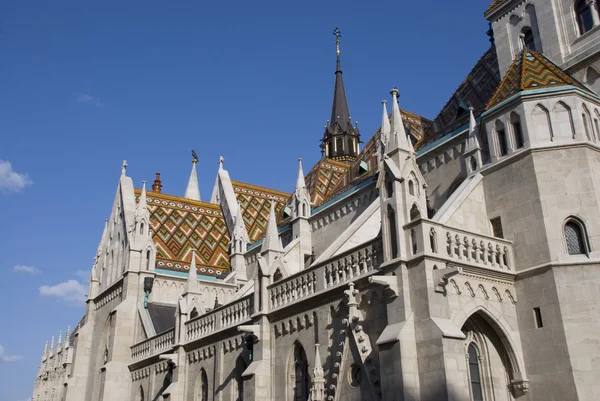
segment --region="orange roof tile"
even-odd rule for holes
[[[319,206],[327,199],[332,189],[334,188],[339,184],[350,167],[350,165],[330,159],[320,159],[313,167],[305,177],[305,181],[310,194],[313,206]]]
[[[561,69],[541,54],[531,50],[523,51],[516,57],[496,91],[486,106],[486,111],[501,103],[517,93],[526,90],[565,86],[574,86],[589,92],[589,90],[581,83]]]
[[[156,267],[169,270],[182,271],[188,271],[192,253],[192,249],[196,249],[198,274],[211,275],[224,278],[230,267],[228,252],[230,237],[219,205],[163,194],[147,192],[147,203],[150,216],[150,227],[152,231],[152,238],[157,250]],[[135,194],[138,200],[142,190],[136,189]]]
[[[240,182],[232,181],[234,192],[238,201],[242,208],[242,214],[249,237],[250,241],[254,242],[262,237],[266,230],[270,210],[271,202],[275,202],[275,209],[278,223],[284,220],[283,212],[289,200],[291,195],[283,192]]]

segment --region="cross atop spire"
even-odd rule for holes
[[[339,59],[340,53],[340,38],[342,37],[341,32],[338,28],[339,27],[336,27],[333,32],[333,34],[336,38],[335,42],[336,44],[337,65],[336,73],[339,70],[341,73],[340,66],[340,57]]]

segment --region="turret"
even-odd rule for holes
[[[308,219],[311,214],[311,204],[310,195],[305,182],[301,157],[298,161],[298,174],[295,188],[290,200],[289,206],[292,212],[292,219],[291,226],[293,239],[299,238],[301,250],[303,257],[299,262],[299,266],[304,266],[304,257],[311,254],[312,248],[311,231]]]
[[[406,133],[398,103],[398,90],[395,88],[390,91],[392,95],[392,113],[390,135],[386,155],[382,161],[377,185],[380,191],[380,199],[384,248],[384,257],[386,261],[395,259],[410,252],[405,239],[404,227],[408,222],[427,216],[426,185],[416,161],[416,155],[411,142]],[[386,124],[382,124],[385,130]]]
[[[244,255],[247,249],[247,245],[250,242],[243,218],[241,206],[238,204],[237,214],[235,217],[234,227],[231,238],[231,245],[230,264],[232,269],[235,273],[236,281],[240,284],[245,283],[248,279],[246,269],[246,263]]]

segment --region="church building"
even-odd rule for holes
[[[588,401],[600,399],[600,16],[598,0],[494,0],[484,13],[490,24],[490,45],[433,121],[402,109],[398,100],[401,86],[383,94],[381,127],[374,133],[361,133],[352,121],[343,81],[339,30],[335,30],[337,52],[332,112],[321,138],[320,159],[314,166],[305,166],[299,158],[297,177],[289,177],[289,193],[238,181],[221,157],[213,190],[200,196],[194,151],[188,186],[181,194],[164,194],[159,172],[151,184],[131,179],[123,162],[111,213],[106,220],[90,274],[86,313],[79,323],[44,348],[31,401],[442,401]]]

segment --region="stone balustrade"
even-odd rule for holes
[[[161,333],[131,347],[131,354],[133,362],[136,362],[163,353],[171,349],[174,345],[174,336],[175,330],[171,329],[163,333]]]
[[[375,270],[383,261],[383,255],[379,238],[363,244],[361,247],[349,250],[326,261],[285,279],[273,284],[269,288],[269,295],[272,309],[278,308],[302,299],[315,293],[341,284],[350,282]]]
[[[514,271],[513,255],[511,242],[503,239],[480,234],[476,234],[444,225],[428,220],[421,220],[420,222],[412,223],[406,226],[406,237],[413,255],[423,253],[450,259],[456,262],[509,271]]]
[[[186,341],[192,341],[204,337],[220,330],[228,328],[242,323],[249,320],[254,311],[253,302],[253,294],[252,294],[200,316],[190,320],[185,325]]]

